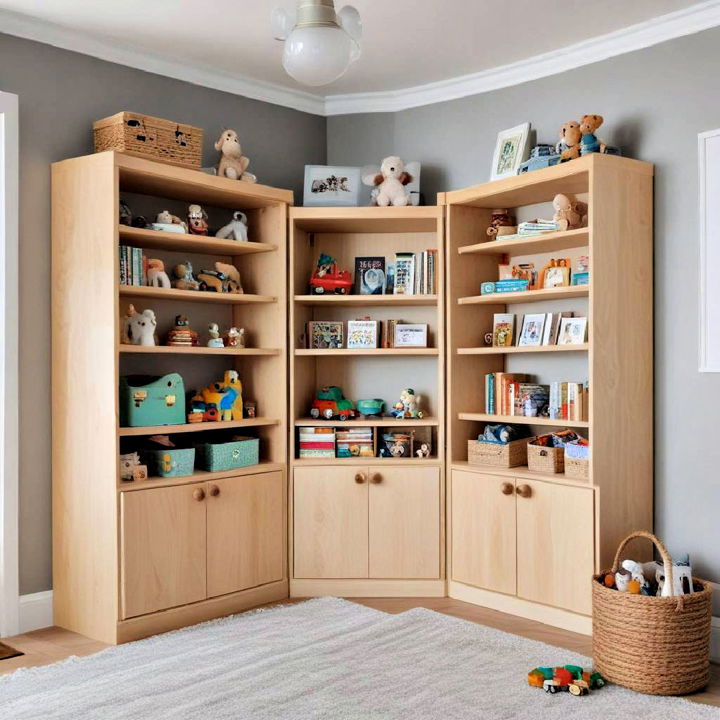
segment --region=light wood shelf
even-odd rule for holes
[[[212,348],[205,346],[140,346],[120,344],[119,348],[119,352],[125,354],[195,355],[207,355],[247,357],[258,356],[276,356],[280,354],[280,349],[276,348],[236,348],[232,347],[216,348]]]
[[[301,458],[294,461],[295,467],[332,466],[345,466],[349,465],[368,466],[374,467],[381,466],[385,466],[390,468],[397,467],[439,467],[443,462],[437,458],[396,458],[362,457],[361,456],[349,458]]]
[[[584,344],[570,345],[527,346],[497,347],[479,347],[457,348],[455,352],[459,355],[503,355],[545,353],[586,352],[589,350],[589,344],[585,343]]]
[[[336,305],[340,307],[364,307],[395,306],[399,307],[406,306],[436,306],[438,302],[438,295],[396,295],[392,294],[378,295],[295,295],[294,300],[298,305],[317,306]]]
[[[224,293],[181,290],[173,288],[162,288],[147,286],[119,285],[119,292],[121,296],[146,298],[158,300],[179,300],[185,302],[199,302],[232,305],[277,303],[277,297],[242,293]]]
[[[560,232],[550,232],[537,236],[520,237],[506,240],[499,239],[486,241],[469,245],[461,246],[457,249],[459,254],[478,254],[495,255],[506,254],[513,255],[556,252],[556,251],[589,246],[589,227]]]
[[[324,427],[322,426],[339,428],[356,426],[365,427],[436,427],[441,423],[438,417],[425,417],[421,419],[398,419],[391,417],[378,418],[374,417],[373,418],[340,420],[332,421],[320,419],[306,418],[299,418],[294,421],[295,427]]]
[[[311,207],[293,207],[292,212],[293,224],[296,229],[307,232],[340,234],[355,233],[401,233],[436,232],[438,220],[443,218],[443,208],[438,206],[407,206],[405,207],[340,207],[336,208],[330,207],[317,208]]]
[[[583,285],[541,289],[528,291],[495,293],[491,294],[460,297],[456,300],[458,305],[477,305],[482,304],[497,305],[532,302],[539,302],[549,300],[556,300],[585,297],[589,295],[590,285]]]
[[[125,245],[178,252],[200,253],[210,255],[230,256],[230,257],[277,251],[278,247],[276,244],[256,242],[241,242],[183,233],[174,233],[120,225],[119,230],[120,242]]]
[[[273,418],[257,417],[234,421],[209,422],[168,425],[133,427],[119,427],[119,433],[121,437],[175,434],[244,428],[269,426],[279,424],[281,419]]]
[[[427,356],[439,356],[439,348],[388,348],[354,349],[340,348],[338,349],[295,349],[294,353],[296,356],[325,357],[335,356],[340,357],[368,357]]]
[[[585,428],[590,426],[589,421],[559,420],[552,419],[544,417],[506,416],[493,414],[460,412],[458,415],[458,420],[469,421],[475,421],[506,424],[538,425],[552,427],[572,427]]]

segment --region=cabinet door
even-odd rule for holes
[[[455,581],[506,594],[516,594],[516,514],[515,483],[513,479],[475,472],[453,471],[451,479],[451,577]]]
[[[367,467],[361,466],[297,468],[294,472],[294,570],[296,578],[368,578],[368,500]]]
[[[284,538],[283,525],[283,473],[273,472],[221,479],[208,483],[207,514],[207,595],[211,597],[242,590],[282,579]]]
[[[173,487],[121,492],[121,555],[122,573],[121,590],[123,619],[202,600],[206,598],[206,484],[196,484]]]
[[[440,468],[392,468],[383,466],[369,468],[369,578],[430,579],[440,578]]]
[[[591,611],[591,577],[594,567],[594,522],[592,489],[543,482],[517,479],[518,595],[523,598],[589,615]],[[524,498],[525,488],[529,488],[529,496]]]

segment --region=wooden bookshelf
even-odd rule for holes
[[[112,151],[55,163],[52,169],[53,266],[60,269],[53,283],[53,494],[54,624],[110,644],[124,642],[287,597],[286,525],[287,521],[287,317],[287,218],[292,192],[218,177]],[[143,427],[119,427],[118,387],[120,375],[161,375],[176,371],[185,379],[185,391],[208,386],[229,368],[237,371],[243,384],[243,399],[256,401],[258,417],[235,421]],[[191,476],[124,482],[119,479],[118,453],[140,449],[153,434],[169,435],[179,447],[192,446],[199,436],[227,440],[235,434],[259,437],[260,464],[224,472],[194,471]],[[206,262],[231,262],[239,269],[246,294],[222,294],[119,284],[119,248],[122,244],[140,248],[150,257],[161,258],[168,268],[188,257],[197,270]],[[118,200],[133,193],[130,203],[182,214],[188,203],[202,203],[216,228],[226,223],[236,209],[247,213],[251,242],[243,243],[181,233],[158,232],[118,225]],[[120,326],[130,301],[139,310],[152,307],[158,320],[157,335],[162,343],[177,314],[187,315],[202,341],[209,322],[217,322],[224,333],[230,326],[245,327],[248,348],[137,346],[120,344]]]
[[[652,165],[630,159],[594,154],[557,166],[445,194],[447,206],[447,289],[448,545],[448,586],[450,596],[583,632],[590,632],[590,574],[611,565],[615,549],[625,535],[637,528],[653,528],[653,410]],[[488,423],[515,424],[537,434],[566,426],[591,440],[591,456],[588,479],[530,471],[527,467],[501,468],[468,464],[468,441],[476,438]],[[587,422],[485,414],[484,375],[492,372],[527,372],[536,382],[590,381],[590,408]],[[584,345],[498,348],[482,346],[484,333],[492,329],[494,312],[522,313],[525,302],[538,306],[537,312],[571,311],[588,317],[588,340]],[[540,268],[555,252],[590,255],[590,285],[478,296],[481,282],[496,280],[499,255],[519,256]],[[589,227],[528,238],[488,241],[485,236],[493,208],[519,209],[548,202],[547,211],[531,210],[545,217],[553,213],[549,205],[556,193],[570,194],[589,204]],[[561,558],[572,559],[573,573],[566,573]],[[631,316],[633,331],[628,334],[627,323]],[[508,482],[514,491],[504,495]]]
[[[444,594],[444,455],[445,437],[444,366],[445,362],[444,295],[444,207],[291,208],[290,214],[290,428],[291,504],[290,595],[378,595]],[[320,252],[336,258],[339,268],[354,271],[355,256],[382,257],[393,263],[397,252],[419,252],[437,247],[437,295],[309,295],[307,285]],[[302,428],[326,426],[339,431],[362,427],[371,428],[376,443],[383,428],[431,437],[431,458],[329,457],[299,459],[298,433]],[[376,320],[395,319],[428,324],[430,347],[320,350],[308,349],[300,341],[309,320],[346,321],[367,316]],[[383,398],[387,413],[404,388],[410,387],[422,396],[421,407],[427,415],[421,419],[361,418],[342,422],[311,419],[308,415],[316,390],[325,385],[339,385],[348,399]],[[348,518],[337,526],[331,518]]]

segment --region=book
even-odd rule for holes
[[[511,347],[513,343],[515,315],[510,313],[495,313],[493,317],[493,347]]]
[[[407,252],[396,253],[394,268],[394,286],[393,290],[394,294],[414,295],[415,286],[415,254]]]
[[[355,257],[354,290],[356,294],[367,295],[371,295],[384,294],[386,284],[385,257]]]
[[[335,457],[335,435],[334,428],[330,427],[300,427],[298,434],[298,454],[299,458],[321,458],[326,457],[331,458]]]
[[[394,326],[394,338],[393,347],[397,348],[404,347],[427,347],[427,340],[428,328],[427,324],[407,324],[398,322]]]
[[[364,319],[362,320],[350,320],[347,324],[347,349],[372,349],[377,348],[378,336],[378,321]]]
[[[522,410],[522,415],[526,417],[538,417],[548,414],[549,398],[549,386],[531,383],[523,382],[519,384],[520,403]]]
[[[339,321],[309,321],[307,324],[307,344],[310,349],[339,349],[343,347],[343,322]]]

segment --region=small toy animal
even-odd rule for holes
[[[187,262],[176,265],[173,270],[174,279],[172,284],[176,289],[196,291],[199,290],[199,283],[193,274],[192,264],[188,261]]]
[[[190,323],[188,317],[178,314],[175,318],[174,328],[168,332],[166,343],[169,346],[199,346],[198,334],[190,328]]]
[[[197,204],[192,204],[188,206],[188,221],[189,233],[202,236],[207,236],[208,232],[207,214],[201,206]]]
[[[147,280],[149,286],[155,287],[170,288],[171,286],[170,280],[165,270],[163,261],[159,259],[154,258],[148,260]]]
[[[246,242],[248,241],[248,222],[246,214],[240,211],[233,212],[233,219],[226,225],[216,232],[217,238]]]
[[[562,162],[569,160],[578,158],[580,155],[580,144],[582,136],[579,122],[571,121],[563,124],[560,131],[560,140],[557,146],[557,150],[560,154]]]
[[[172,214],[168,210],[164,210],[157,214],[156,222],[162,224],[175,224],[179,225],[183,227],[186,233],[188,229],[187,224],[178,217]]]
[[[587,214],[588,208],[587,204],[574,200],[570,200],[565,194],[557,194],[553,200],[553,205],[554,211],[553,220],[558,224],[558,230],[563,231],[582,227],[587,224]]]
[[[607,144],[596,137],[595,132],[604,122],[604,118],[599,115],[584,115],[581,119],[579,126],[580,131],[582,135],[580,145],[580,154],[584,155],[597,152],[601,153],[605,153]]]
[[[224,292],[239,294],[243,294],[244,293],[238,268],[230,264],[219,262],[215,262],[215,270],[225,276],[226,280],[223,289]]]
[[[416,394],[412,388],[406,388],[401,392],[399,401],[395,405],[391,413],[393,417],[398,418],[421,419],[424,415],[423,411],[419,410],[419,405],[421,400],[421,396]]]
[[[382,161],[380,173],[363,177],[363,183],[370,186],[376,186],[377,194],[374,195],[373,204],[380,206],[406,206],[410,204],[410,195],[405,186],[412,182],[413,178],[406,171],[402,160],[396,156],[389,156]]]
[[[217,323],[210,323],[208,326],[208,331],[209,339],[206,347],[215,348],[221,348],[225,346],[220,336],[219,328]]]
[[[246,170],[250,162],[248,158],[242,155],[242,150],[237,133],[233,130],[229,129],[224,129],[214,146],[217,151],[222,152],[217,169],[217,175],[221,177],[253,183],[257,181],[256,175],[246,172]]]
[[[688,554],[673,562],[672,567],[673,589],[666,581],[663,563],[652,563],[655,567],[655,577],[658,585],[657,592],[657,596],[668,597],[672,595],[678,596],[694,592],[692,577],[692,570]]]
[[[245,328],[238,328],[233,326],[228,331],[224,339],[225,346],[228,347],[245,348]]]
[[[131,344],[145,346],[156,346],[155,333],[157,323],[154,311],[150,309],[146,309],[140,313],[136,312],[129,317],[128,326],[128,334]]]

